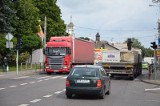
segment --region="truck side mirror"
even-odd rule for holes
[[[71,54],[71,49],[68,49],[68,54]]]
[[[43,54],[46,55],[47,53],[47,49],[43,49]]]

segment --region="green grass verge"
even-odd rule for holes
[[[18,67],[18,69],[21,71],[30,70],[42,69],[44,67],[39,64],[32,64],[32,66],[31,68],[31,64],[28,64],[26,68],[26,65],[22,65],[22,68],[20,64]],[[9,71],[16,71],[17,67],[12,65],[13,66],[9,66]],[[0,72],[4,72],[1,64],[0,68]],[[23,70],[21,70],[21,69],[22,69]]]

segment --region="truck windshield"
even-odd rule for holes
[[[47,55],[66,55],[67,52],[65,47],[50,47],[52,48],[47,48]]]

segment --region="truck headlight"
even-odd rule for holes
[[[62,67],[65,68],[67,68],[67,66]]]

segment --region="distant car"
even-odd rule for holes
[[[147,62],[142,62],[142,69],[149,69],[149,63]]]
[[[111,85],[110,76],[107,75],[103,67],[94,65],[78,65],[73,68],[70,73],[66,79],[66,94],[67,98],[71,98],[73,94],[80,95],[78,94],[96,95],[100,97],[102,99],[104,99],[105,95],[106,94],[110,94]]]

